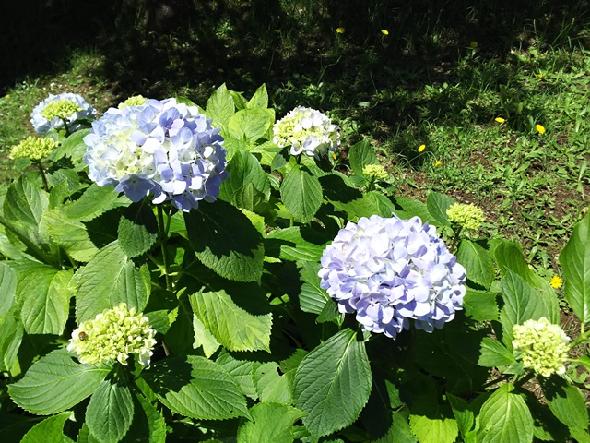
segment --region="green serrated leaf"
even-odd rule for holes
[[[62,210],[58,209],[51,209],[44,211],[39,227],[41,234],[49,238],[54,243],[63,247],[69,256],[80,262],[88,262],[99,250],[91,241],[85,225],[78,221],[68,218]]]
[[[221,345],[215,338],[206,328],[199,318],[197,316],[193,316],[194,341],[193,346],[196,349],[202,346],[204,354],[208,358],[212,356],[217,350]]]
[[[48,418],[33,426],[24,436],[20,441],[22,443],[40,443],[44,442],[59,443],[66,443],[73,442],[73,440],[63,434],[63,429],[66,421],[67,421],[71,414],[69,411],[64,413],[58,414]]]
[[[144,372],[144,377],[161,402],[172,411],[195,419],[212,420],[222,420],[242,416],[249,417],[245,399],[238,385],[224,367],[202,357],[190,355],[185,357],[173,357],[157,362],[149,372]]]
[[[15,383],[8,386],[8,391],[13,401],[26,411],[36,414],[45,415],[62,412],[72,407],[91,395],[110,371],[110,368],[77,364],[65,350],[61,349],[47,354],[31,366],[25,376]]]
[[[234,139],[245,140],[249,143],[253,143],[257,140],[265,137],[274,122],[275,117],[274,110],[270,109],[253,108],[251,109],[244,109],[237,112],[228,119],[227,128],[228,135]]]
[[[427,198],[427,207],[429,212],[439,225],[450,225],[446,212],[449,207],[455,202],[455,200],[443,194],[436,192],[431,192]]]
[[[584,395],[578,388],[567,383],[558,377],[543,381],[543,389],[548,402],[549,409],[559,421],[571,429],[581,429],[586,430],[590,424],[589,416],[585,401]]]
[[[327,302],[330,298],[326,291],[320,287],[320,280],[318,276],[320,265],[315,262],[303,262],[300,270],[301,282],[301,290],[299,298],[301,311],[311,313],[318,315],[322,312]]]
[[[375,151],[368,138],[365,138],[360,141],[351,147],[348,153],[348,158],[351,168],[356,175],[362,175],[363,167],[369,164],[374,164],[378,163]]]
[[[261,108],[266,109],[268,105],[268,96],[266,86],[266,84],[261,85],[255,92],[250,100],[246,104],[245,102],[245,107],[249,109],[256,108]]]
[[[499,319],[499,307],[496,298],[496,294],[468,289],[464,298],[464,308],[467,316],[478,321],[490,321]]]
[[[0,317],[4,316],[11,308],[15,300],[17,287],[17,273],[5,263],[0,262]]]
[[[429,211],[426,204],[414,199],[401,197],[396,197],[395,202],[398,205],[403,209],[394,211],[399,218],[406,220],[416,216],[420,218],[423,223],[427,222],[430,223],[436,223],[436,221]]]
[[[488,289],[494,277],[494,270],[491,258],[488,251],[478,244],[465,239],[460,242],[456,257],[457,255],[457,261],[465,267],[467,272],[467,279],[472,281]]]
[[[227,179],[222,182],[219,197],[243,209],[254,210],[256,205],[268,199],[270,195],[270,185],[267,175],[254,155],[246,151],[238,151],[233,156],[226,169],[229,175]]]
[[[67,137],[59,147],[52,153],[51,157],[53,161],[56,161],[66,157],[70,158],[75,165],[81,164],[84,156],[87,150],[87,146],[84,141],[84,139],[89,133],[91,129],[85,128],[75,132]]]
[[[71,270],[59,270],[32,260],[20,260],[11,263],[11,267],[16,271],[18,277],[17,290],[17,297],[18,303],[21,308],[20,316],[26,331],[31,334],[52,334],[59,335],[63,332],[69,311],[69,301],[73,294],[68,285],[73,275]]]
[[[190,295],[190,302],[196,317],[201,321],[204,326],[215,338],[221,344],[230,351],[251,351],[262,350],[270,352],[270,336],[272,324],[272,314],[256,316],[249,313],[234,303],[229,295],[224,291],[217,292],[198,293]]]
[[[458,435],[458,428],[455,419],[451,418],[433,418],[423,415],[410,414],[409,421],[411,431],[418,439],[419,443],[454,443]]]
[[[64,213],[69,219],[84,222],[90,221],[107,211],[115,208],[129,205],[130,201],[123,197],[119,197],[117,192],[110,186],[101,187],[95,184],[91,184],[77,200],[67,203],[63,208]]]
[[[590,319],[590,211],[583,219],[574,226],[573,232],[571,238],[563,249],[560,256],[560,262],[565,280],[564,294],[567,301],[576,315],[582,323],[587,323]]]
[[[257,368],[260,367],[261,363],[245,360],[238,360],[226,351],[222,351],[217,359],[217,363],[225,367],[225,368],[239,385],[244,395],[254,400],[258,400],[258,395],[254,379],[254,374]]]
[[[225,128],[229,119],[235,113],[234,101],[224,82],[212,95],[211,95],[207,101],[206,115],[211,118],[214,125],[218,127]]]
[[[0,355],[2,359],[0,362],[0,368],[14,376],[18,375],[20,372],[20,368],[18,364],[18,352],[23,336],[23,328],[22,323],[15,313],[11,310],[4,317],[0,317]]]
[[[130,307],[134,307],[141,312],[147,304],[151,283],[146,264],[138,270],[132,261],[125,255],[118,242],[116,241],[101,249],[87,265],[77,271],[74,279],[77,289],[77,298],[76,315],[78,323],[94,317],[103,311],[123,302]]]
[[[25,175],[21,175],[18,180],[8,187],[4,203],[4,215],[7,220],[34,226],[37,226],[40,222],[43,211],[48,207],[48,194],[40,189]]]
[[[262,275],[264,256],[264,245],[261,235],[243,213],[228,203],[219,200],[214,203],[200,202],[198,210],[183,213],[190,242],[194,249],[197,256],[202,263],[224,278],[235,281],[258,281]]]
[[[478,362],[479,365],[489,367],[502,367],[509,366],[515,363],[515,358],[512,352],[511,352],[500,342],[485,336],[481,343],[480,354]]]
[[[556,296],[538,290],[530,285],[516,273],[508,270],[505,276],[502,280],[502,296],[504,303],[501,313],[502,331],[502,340],[509,350],[512,350],[512,329],[515,324],[522,324],[529,319],[537,319],[541,317],[546,317],[553,323],[559,323],[559,306]]]
[[[258,396],[261,402],[271,402],[289,405],[292,401],[290,388],[288,379],[285,375],[281,376],[278,372],[278,365],[272,361],[268,363],[265,363],[257,367],[254,372],[254,379]]]
[[[346,328],[321,344],[304,357],[296,372],[294,383],[294,395],[296,407],[307,414],[303,419],[305,426],[314,437],[318,437],[328,435],[353,423],[358,417],[362,409],[369,399],[372,384],[371,369],[363,342],[357,341],[355,332]]]
[[[477,417],[477,433],[478,443],[531,443],[533,440],[533,431],[534,423],[530,412],[522,396],[511,392],[512,388],[511,384],[504,384],[493,393],[488,400],[485,401]]]
[[[259,443],[265,441],[276,443],[291,443],[294,441],[293,430],[293,424],[303,415],[302,411],[287,405],[269,402],[257,403],[250,411],[253,420],[245,423],[238,428],[237,443]]]
[[[316,177],[298,167],[294,167],[289,172],[280,187],[280,193],[284,204],[296,220],[303,222],[307,222],[312,220],[315,214],[322,204],[323,198],[322,186]]]
[[[166,443],[167,428],[166,422],[160,411],[142,395],[136,395],[135,417],[131,427],[127,434],[131,441],[144,441],[148,443]],[[135,440],[132,438],[136,435]]]
[[[157,221],[153,212],[148,206],[140,205],[133,205],[128,208],[125,216],[121,218],[118,227],[118,238],[119,244],[127,257],[137,257],[142,255],[148,251],[156,242],[158,236]]]
[[[112,379],[108,379],[101,382],[98,388],[93,394],[90,399],[86,413],[86,423],[88,426],[90,434],[104,443],[116,443],[122,439],[130,428],[133,419],[134,411],[134,404],[132,395],[129,387],[119,381]]]
[[[278,245],[279,253],[278,255],[281,259],[299,262],[307,261],[312,262],[320,260],[324,250],[325,244],[316,244],[305,240],[302,236],[301,227],[297,226],[293,226],[285,229],[277,229],[272,231],[266,235],[266,239],[267,249],[271,250],[273,244]]]

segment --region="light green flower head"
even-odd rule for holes
[[[363,175],[374,178],[378,180],[383,180],[387,179],[388,175],[383,166],[379,164],[370,164],[363,167],[362,171]]]
[[[128,98],[119,104],[117,108],[122,109],[132,106],[139,106],[144,104],[147,100],[146,98],[141,95],[137,95]]]
[[[156,331],[150,327],[148,318],[136,312],[135,308],[129,309],[124,303],[104,311],[93,319],[82,322],[72,333],[72,337],[67,347],[68,352],[76,353],[80,363],[93,365],[102,364],[108,365],[117,362],[126,365],[129,354],[136,354],[138,362],[146,367],[149,363],[153,348],[156,343],[155,337]]]
[[[48,103],[45,107],[41,112],[41,115],[46,119],[50,121],[56,117],[63,120],[67,119],[74,114],[82,110],[82,109],[76,102],[65,99],[61,99],[63,100],[58,100]]]
[[[546,317],[542,317],[537,320],[528,319],[523,325],[513,325],[513,345],[517,357],[521,359],[524,367],[532,370],[536,373],[544,377],[548,377],[554,374],[563,375],[565,372],[565,363],[567,359],[570,339],[558,325],[552,324]]]
[[[56,141],[50,138],[27,137],[12,147],[9,154],[9,158],[14,159],[24,158],[35,161],[39,161],[49,155],[58,145]]]
[[[465,229],[474,231],[479,229],[485,218],[483,211],[478,207],[472,204],[467,204],[455,203],[447,209],[446,213],[449,220],[458,224]]]

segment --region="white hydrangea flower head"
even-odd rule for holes
[[[560,327],[559,325],[553,324],[545,317],[542,317],[537,320],[530,319],[525,321],[523,325],[513,325],[513,346],[516,353],[517,357],[521,359],[524,367],[532,370],[536,373],[544,377],[548,377],[553,374],[562,375],[566,372],[565,363],[568,357],[569,345],[570,339]]]
[[[382,165],[378,164],[368,164],[363,167],[362,171],[363,175],[374,178],[374,179],[382,181],[388,179],[388,173]]]
[[[45,134],[52,129],[60,129],[67,125],[69,131],[73,132],[81,127],[79,120],[92,120],[96,115],[96,111],[82,96],[69,92],[56,95],[51,94],[37,105],[32,111],[30,121],[33,127],[38,134]]]
[[[34,161],[39,161],[48,156],[56,149],[59,144],[54,140],[50,138],[27,137],[11,148],[9,155],[9,158],[13,159],[24,158]]]
[[[137,312],[135,308],[128,308],[124,303],[104,311],[93,319],[82,322],[73,332],[67,347],[68,352],[76,353],[80,363],[92,365],[104,364],[109,365],[117,362],[126,366],[129,354],[135,354],[139,363],[144,366],[148,365],[156,342],[155,337],[156,331],[150,327],[148,318]]]
[[[298,155],[303,152],[305,155],[312,156],[328,151],[334,151],[340,146],[340,136],[338,127],[332,123],[331,119],[326,115],[317,110],[301,106],[298,106],[281,119],[276,122],[273,128],[273,142],[280,147],[289,147],[291,155]]]

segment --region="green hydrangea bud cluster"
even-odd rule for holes
[[[128,98],[119,104],[117,108],[122,109],[132,106],[139,106],[144,104],[147,100],[146,98],[141,95],[137,95]]]
[[[483,211],[478,207],[472,204],[467,204],[455,203],[447,209],[446,213],[449,220],[456,223],[465,229],[474,231],[479,229],[485,218]]]
[[[39,161],[49,155],[58,145],[56,141],[50,138],[27,137],[12,147],[9,154],[9,158],[13,159],[26,158],[35,161]]]
[[[569,343],[570,339],[558,325],[552,324],[546,317],[542,317],[537,320],[526,320],[523,325],[514,325],[513,330],[513,345],[517,355],[522,361],[524,367],[532,370],[536,373],[544,377],[548,377],[554,374],[561,375],[565,373],[565,363],[568,357]]]
[[[379,164],[369,164],[364,166],[362,170],[363,175],[374,178],[377,180],[383,180],[387,179],[388,175],[383,166]]]
[[[82,109],[78,104],[73,101],[67,100],[57,100],[50,103],[46,105],[44,109],[41,111],[41,115],[46,119],[50,121],[56,117],[64,120],[68,119],[71,115],[76,113],[82,110]]]
[[[72,333],[72,337],[67,346],[67,351],[76,353],[81,364],[112,364],[116,362],[126,365],[129,354],[136,354],[138,362],[146,367],[149,363],[153,348],[156,343],[155,337],[156,331],[150,327],[148,318],[136,312],[135,308],[129,309],[124,303],[106,310],[91,320],[84,321]]]

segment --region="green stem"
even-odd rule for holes
[[[46,192],[49,192],[49,188],[47,179],[42,165],[40,161],[38,162],[36,162],[38,168],[42,179],[43,187]]]
[[[164,220],[162,206],[158,204],[157,208],[158,216],[158,221],[159,239],[162,256],[164,267],[165,278],[166,284],[166,288],[169,292],[173,290],[170,278],[170,272],[168,260],[167,255],[167,235]]]
[[[582,322],[580,328],[581,328],[580,335],[573,341],[572,342],[570,346],[572,348],[587,341],[590,337],[590,331],[588,331],[584,332],[584,325]]]

